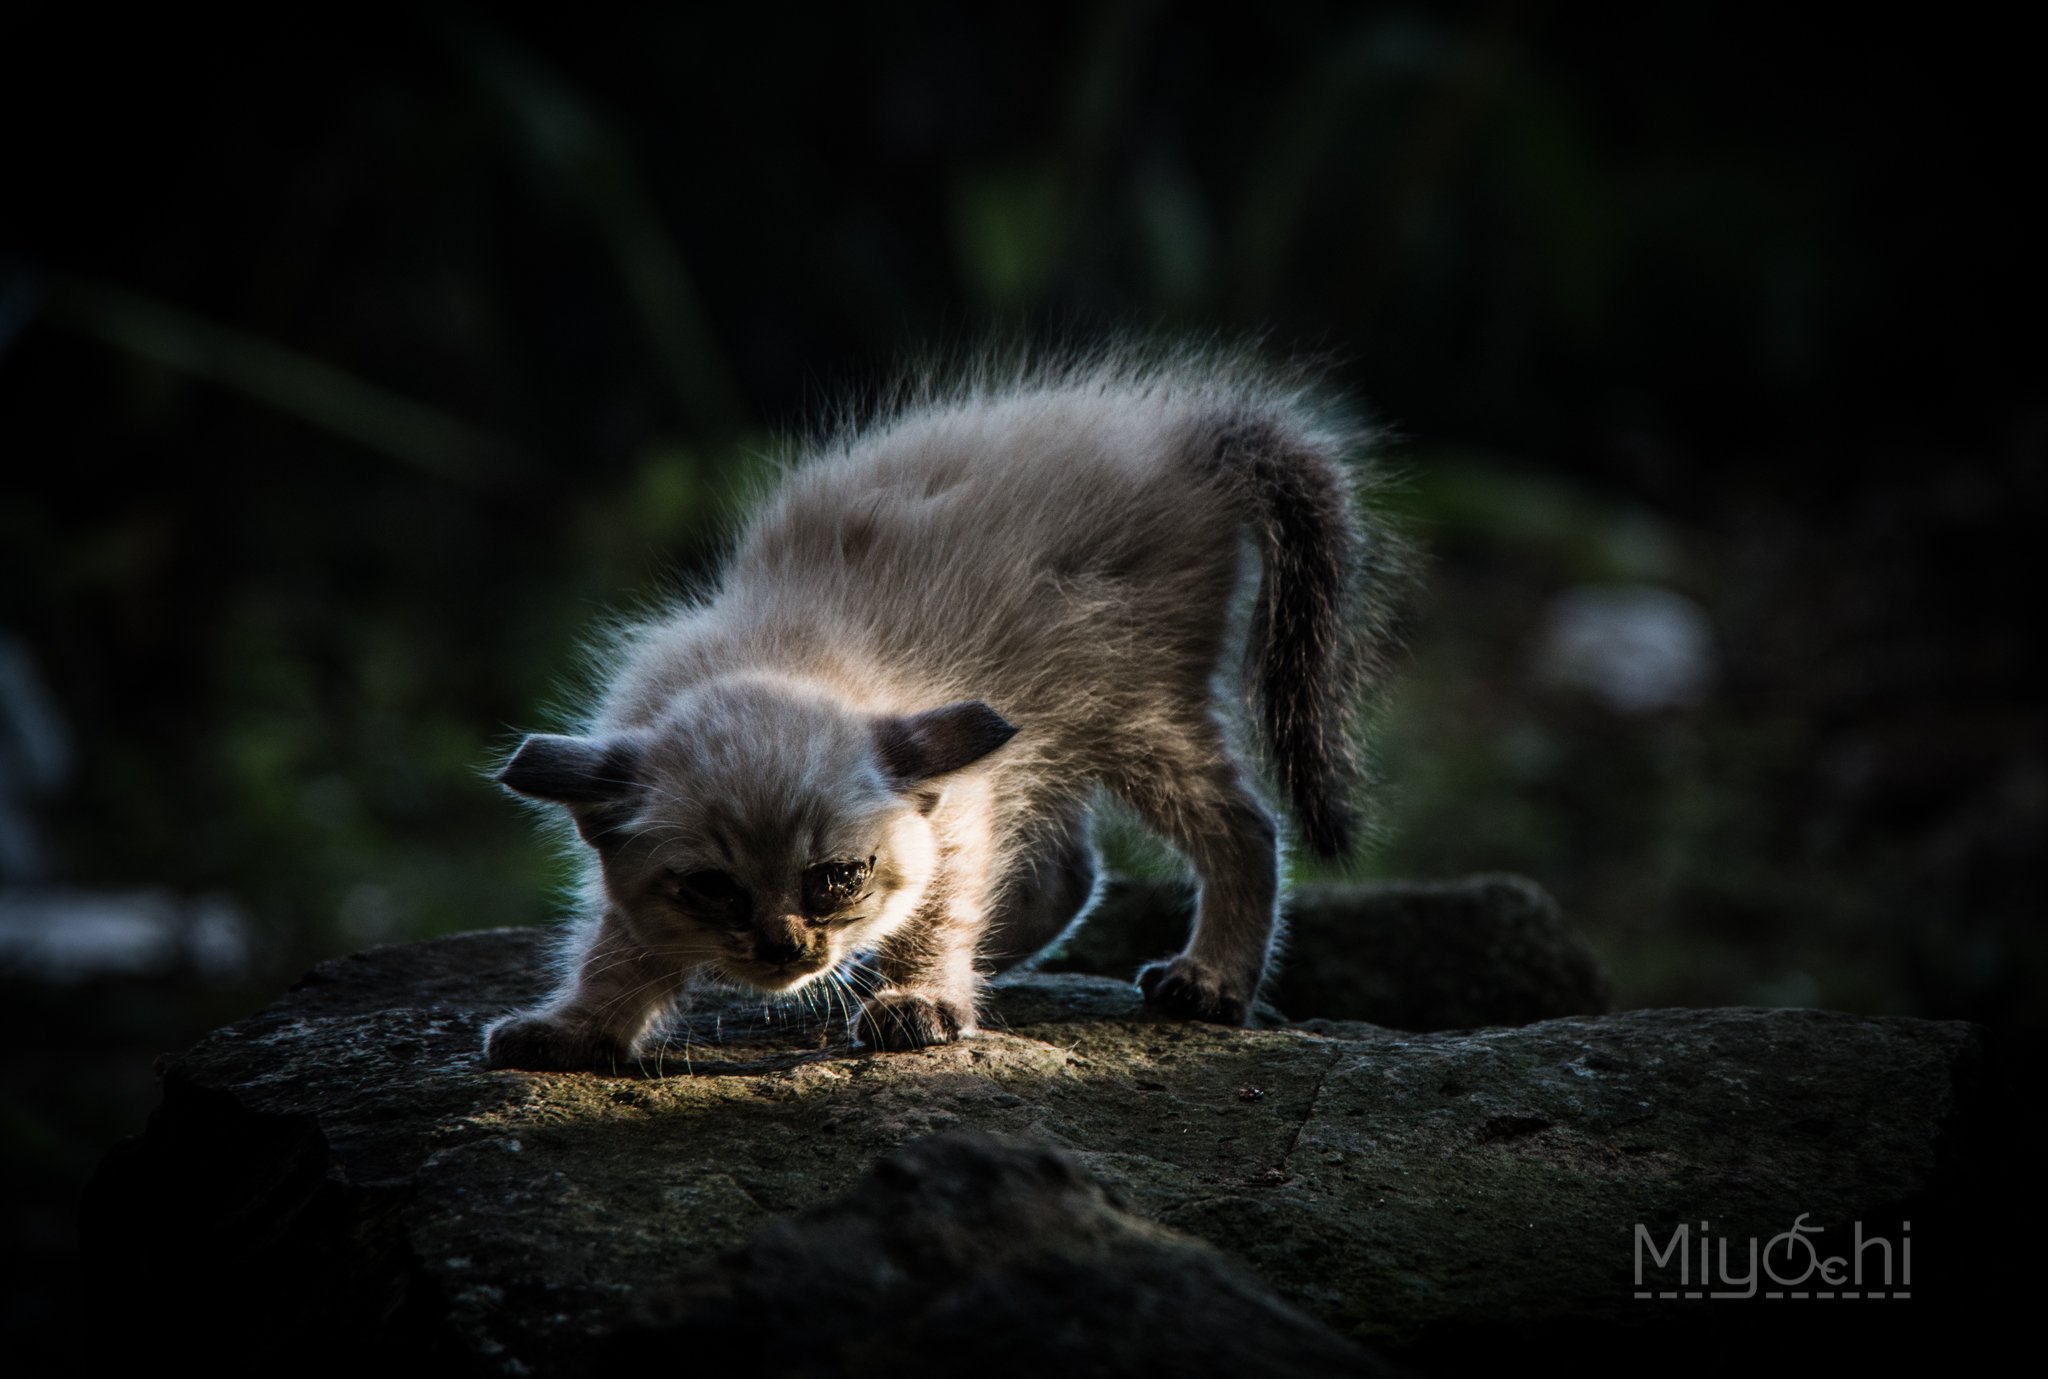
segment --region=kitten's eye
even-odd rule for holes
[[[803,875],[803,901],[806,912],[815,915],[829,914],[844,908],[859,899],[872,873],[874,858],[864,861],[838,860],[811,867]]]
[[[672,872],[666,873],[666,887],[675,898],[692,907],[716,915],[727,915],[744,908],[748,899],[747,892],[733,876],[723,871],[704,870],[686,873]]]

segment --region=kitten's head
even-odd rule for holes
[[[601,863],[606,892],[639,943],[682,962],[771,991],[791,990],[875,943],[911,916],[938,869],[938,843],[929,819],[945,777],[1001,747],[1017,730],[985,703],[968,700],[908,716],[875,716],[801,683],[737,676],[691,690],[649,727],[598,737],[528,737],[497,777],[513,792],[566,806]]]

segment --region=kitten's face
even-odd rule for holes
[[[531,738],[500,778],[516,791],[569,804],[583,834],[601,858],[605,889],[639,943],[709,973],[769,991],[790,991],[875,945],[916,911],[937,868],[938,847],[927,816],[937,795],[934,778],[995,749],[1015,731],[984,704],[969,702],[909,718],[878,719],[826,697],[778,682],[735,678],[681,696],[662,720],[648,729],[612,739]]]

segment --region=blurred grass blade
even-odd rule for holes
[[[730,436],[739,426],[738,392],[723,362],[695,280],[663,224],[627,144],[564,79],[502,37],[469,23],[450,27],[450,42],[518,124],[533,155],[582,205],[626,281],[629,295],[687,420],[709,436]]]
[[[501,487],[526,471],[524,458],[508,443],[437,408],[408,399],[332,365],[259,336],[202,317],[166,302],[107,284],[75,279],[52,280],[44,318],[137,356],[219,384],[284,413],[447,480],[480,490]]]

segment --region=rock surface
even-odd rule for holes
[[[606,1361],[638,1369],[687,1354],[700,1363],[714,1357],[740,1371],[785,1375],[898,1374],[910,1356],[943,1356],[955,1373],[988,1374],[1224,1372],[1276,1376],[1393,1374],[1399,1372],[1279,1300],[1211,1247],[1133,1216],[1065,1155],[1048,1147],[955,1132],[924,1138],[888,1155],[842,1199],[766,1225],[751,1241],[667,1294],[657,1294],[607,1348]]]
[[[504,929],[385,949],[322,965],[277,1005],[170,1060],[149,1132],[110,1155],[85,1203],[89,1296],[124,1298],[153,1346],[198,1346],[225,1368],[350,1364],[391,1354],[476,1373],[589,1373],[654,1328],[687,1356],[710,1297],[760,1299],[777,1252],[867,1231],[865,1249],[925,1260],[934,1280],[973,1268],[962,1232],[1000,1235],[985,1274],[958,1278],[955,1303],[1027,1277],[1051,1306],[1070,1275],[1078,1331],[1122,1307],[1151,1327],[1182,1326],[1155,1288],[1167,1257],[1193,1260],[1181,1303],[1241,1319],[1248,1346],[1297,1347],[1306,1374],[1352,1344],[1429,1372],[1538,1343],[1617,1361],[1653,1341],[1742,1336],[1766,1304],[1637,1299],[1637,1226],[1660,1247],[1682,1223],[1736,1242],[1779,1235],[1802,1213],[1834,1243],[1909,1221],[1923,1270],[1953,1223],[1971,1216],[1978,1035],[1968,1025],[1787,1010],[1646,1011],[1423,1036],[1338,1020],[1232,1030],[1154,1017],[1124,982],[1078,974],[1032,975],[998,987],[984,1036],[962,1045],[880,1056],[847,1049],[843,1022],[734,1002],[699,1006],[649,1066],[612,1075],[485,1072],[478,1057],[484,1023],[542,988],[544,934]],[[958,1130],[1001,1136],[1066,1206],[1008,1211],[973,1189],[976,1157],[916,1142]],[[927,1274],[872,1287],[904,1343],[938,1335],[897,1313]],[[791,1309],[836,1309],[831,1261],[815,1261]],[[1908,1303],[1856,1302],[1858,1335],[1902,1325]],[[869,1373],[843,1354],[814,1372]],[[902,1198],[884,1217],[861,1214],[880,1194]]]
[[[1484,875],[1453,881],[1300,886],[1286,900],[1286,954],[1265,995],[1268,1004],[1289,1015],[1368,1021],[1392,1029],[1422,1032],[1520,1024],[1561,1016],[1604,1013],[1611,1005],[1611,986],[1602,963],[1545,890],[1527,879],[1510,875]],[[1193,889],[1184,883],[1119,880],[1109,884],[1096,915],[1039,968],[1126,978],[1143,964],[1184,944],[1194,904]]]

